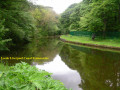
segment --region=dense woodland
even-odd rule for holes
[[[83,0],[83,1],[77,4],[73,4],[61,15],[61,19],[60,20],[64,29],[69,30],[75,30],[82,31],[80,30],[93,31],[100,31],[105,32],[120,31],[120,0]]]
[[[57,35],[64,34],[72,30],[76,30],[80,31],[83,30],[88,31],[92,31],[96,32],[97,31],[102,31],[103,33],[103,37],[105,34],[105,32],[118,31],[120,31],[120,0],[84,0],[81,2],[77,4],[73,4],[70,6],[69,6],[67,10],[60,15],[58,15],[53,11],[52,7],[44,7],[40,5],[36,5],[31,2],[30,2],[27,0],[1,0],[0,3],[0,50],[7,50],[12,46],[14,46],[30,42],[34,38],[39,38],[44,37]]]
[[[1,0],[0,3],[0,50],[3,50],[8,49],[12,46],[14,46],[22,44],[29,42],[34,38],[37,38],[56,35],[61,33],[59,27],[58,22],[59,24],[59,19],[58,21],[59,16],[53,11],[51,7],[45,7],[38,5],[34,5],[33,3],[29,2],[26,0]]]

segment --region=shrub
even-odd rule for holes
[[[51,76],[50,75],[52,74],[45,71],[37,69],[35,66],[30,66],[29,64],[22,62],[23,63],[19,63],[14,66],[10,67],[10,69],[8,71],[0,73],[0,90],[68,90],[64,87],[63,83],[62,83],[57,80],[53,80]]]

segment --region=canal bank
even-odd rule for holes
[[[118,43],[110,43],[110,42],[108,43],[107,42],[102,44],[102,43],[97,43],[96,41],[93,41],[92,40],[90,41],[90,40],[86,40],[86,41],[84,40],[84,41],[81,39],[81,37],[78,37],[76,38],[75,36],[70,36],[70,35],[62,35],[60,38],[62,42],[63,41],[63,42],[71,43],[71,44],[76,44],[76,45],[84,45],[84,46],[95,47],[95,48],[102,48],[102,49],[112,49],[112,50],[117,50],[120,51],[120,47],[119,47],[120,43],[118,42]],[[84,38],[83,36],[82,38]],[[78,40],[78,39],[80,39]],[[86,38],[86,37],[85,37]],[[88,39],[88,38],[87,39]],[[88,41],[88,42],[87,42]],[[100,41],[99,41],[100,42]],[[107,43],[107,44],[106,44]],[[117,45],[118,44],[118,45]]]

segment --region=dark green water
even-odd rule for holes
[[[53,73],[52,77],[63,82],[67,88],[71,88],[74,90],[120,90],[120,53],[118,52],[103,51],[101,50],[93,49],[80,46],[70,45],[60,42],[60,40],[58,39],[43,39],[39,40],[34,40],[33,43],[31,43],[18,49],[19,48],[13,48],[11,52],[4,52],[0,53],[0,56],[3,57],[47,57],[50,59],[46,60],[23,60],[23,61],[28,63],[31,65],[35,65],[37,68],[46,70],[47,71]],[[9,65],[13,65],[16,63],[21,62],[21,60],[3,60],[4,63],[8,63]]]

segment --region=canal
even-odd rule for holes
[[[9,65],[9,66],[14,65],[17,63],[21,62],[21,61],[29,63],[31,65],[33,65],[40,69],[53,73],[52,76],[54,79],[59,80],[64,83],[65,86],[74,90],[120,90],[120,52],[110,51],[100,49],[90,48],[82,46],[78,46],[70,44],[67,44],[62,42],[58,39],[50,38],[51,39],[47,39],[33,40],[33,42],[26,45],[22,47],[12,48],[11,51],[3,52],[0,53],[0,57],[46,57],[49,59],[45,59],[37,60],[39,59],[21,60],[2,60],[3,63]]]

